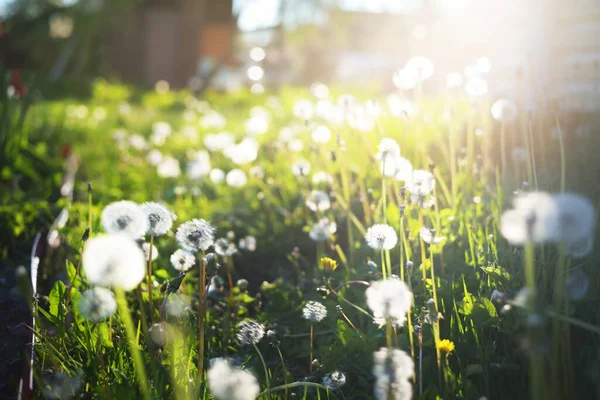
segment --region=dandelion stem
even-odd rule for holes
[[[313,344],[314,328],[312,322],[310,325],[310,346],[309,365],[309,372],[313,373],[312,372],[312,368],[313,352]]]
[[[283,371],[285,385],[284,386],[288,384],[287,371],[284,360],[283,356],[280,349],[278,345],[276,345],[276,347],[281,363]],[[286,386],[285,391],[285,399],[287,400],[288,398],[288,389]]]
[[[262,363],[265,375],[266,386],[267,398],[271,400],[270,388],[270,384],[269,373],[264,359],[260,351],[254,342],[253,345]],[[312,329],[312,325],[311,323],[311,327]]]
[[[149,309],[150,323],[152,324],[154,321],[154,309],[153,296],[152,273],[152,256],[154,239],[154,235],[150,235],[150,240],[149,245],[147,265],[147,284],[149,299]]]
[[[506,172],[507,159],[506,152],[506,139],[505,124],[501,123],[500,135],[501,159],[501,170],[502,176],[505,176]]]
[[[384,281],[386,278],[387,280],[386,267],[384,256],[384,251],[382,247],[381,252],[381,265],[383,277]]]
[[[144,365],[135,332],[133,322],[130,315],[125,294],[122,289],[115,287],[115,294],[121,318],[123,322],[129,344],[130,351],[132,356],[137,377],[138,383],[142,393],[142,397],[146,400],[151,400],[151,395],[145,370]]]
[[[382,219],[384,224],[388,223],[387,222],[387,216],[386,197],[387,197],[386,190],[386,180],[385,171],[386,157],[384,157],[383,159],[382,184]]]
[[[565,191],[566,181],[566,159],[565,152],[564,139],[561,125],[557,114],[555,117],[558,134],[559,143],[560,151],[560,163],[561,167],[560,180],[560,191],[563,192]]]
[[[537,349],[534,340],[532,327],[530,324],[529,329],[530,359],[530,382],[531,398],[534,400],[540,400],[544,398],[542,393],[544,381],[543,374],[542,359],[541,355]],[[527,305],[529,318],[535,317],[536,297],[534,254],[534,244],[529,240],[525,245],[525,276],[526,286],[528,290],[528,294]]]
[[[204,322],[206,310],[205,296],[206,284],[206,266],[204,256],[204,251],[201,252],[199,264],[199,288],[198,286],[199,302],[198,329],[199,329],[198,346],[198,374],[201,381],[203,379],[204,367],[204,338],[205,334],[204,329]]]

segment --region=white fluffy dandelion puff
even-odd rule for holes
[[[256,344],[264,337],[265,333],[265,326],[253,320],[249,320],[239,323],[237,331],[236,336],[241,345],[251,345]]]
[[[381,325],[385,324],[387,320],[396,325],[401,326],[405,323],[407,313],[411,308],[413,296],[408,287],[405,283],[397,279],[388,279],[385,280],[373,282],[370,287],[366,290],[367,304],[373,313],[375,318],[375,322]]]
[[[145,275],[145,260],[143,252],[135,241],[129,236],[125,234],[115,234],[111,235],[97,237],[87,241],[82,256],[83,268],[88,280],[91,284],[100,286],[117,287],[127,290],[133,289],[141,282]]]
[[[503,236],[513,245],[522,245],[529,241],[534,243],[555,242],[560,239],[560,226],[559,209],[557,204],[551,195],[539,192],[532,192],[518,197],[513,201],[514,208],[503,213],[500,222],[500,230]]]
[[[322,384],[331,390],[335,390],[341,388],[346,382],[346,377],[341,371],[335,371],[323,377]]]
[[[184,250],[178,249],[171,255],[170,260],[171,264],[173,268],[179,271],[187,271],[193,267],[195,263],[195,259],[194,255]]]
[[[412,399],[412,385],[409,380],[414,374],[414,363],[411,357],[402,350],[382,348],[380,350],[373,353],[374,360],[373,373],[376,379],[374,390],[374,395],[377,400],[389,400],[390,398],[396,400],[408,400]]]
[[[425,243],[430,244],[438,244],[442,242],[445,238],[445,237],[437,235],[436,234],[436,230],[423,227],[419,229],[419,234],[421,238]]]
[[[322,191],[318,190],[313,190],[306,199],[305,203],[309,209],[315,212],[322,212],[328,210],[331,206],[331,202],[328,194]]]
[[[389,225],[385,224],[376,224],[368,228],[365,236],[367,243],[372,249],[379,250],[389,250],[395,247],[398,241],[398,237],[396,232],[394,228]]]
[[[135,237],[141,236],[145,234],[148,228],[148,222],[145,214],[141,207],[135,202],[125,200],[112,203],[104,208],[101,215],[101,223],[107,233],[126,233]]]
[[[236,368],[232,368],[227,360],[221,359],[216,359],[208,371],[207,375],[209,388],[213,395],[219,400],[254,400],[259,395],[260,389],[258,382],[254,376],[249,372]]]
[[[142,204],[141,208],[145,215],[148,222],[148,228],[146,233],[153,236],[160,236],[166,234],[171,228],[174,222],[178,217],[162,204],[154,202],[149,202]]]
[[[315,224],[314,224],[309,233],[310,238],[315,241],[325,241],[329,240],[332,235],[336,233],[337,229],[337,224],[331,221],[327,218],[322,218]]]
[[[309,301],[303,308],[302,312],[303,318],[311,322],[320,322],[326,317],[327,313],[327,309],[322,303],[314,301]]]
[[[176,232],[176,239],[182,249],[186,250],[193,253],[200,251],[200,250],[205,251],[214,243],[214,238],[215,228],[208,222],[202,219],[193,219],[181,225]]]
[[[116,302],[114,294],[110,290],[100,287],[94,287],[82,293],[78,302],[78,306],[80,314],[92,322],[97,323],[107,319],[110,316],[116,311]]]
[[[379,160],[383,162],[391,159],[395,159],[400,157],[400,147],[396,141],[390,138],[383,138],[378,146],[379,151],[377,155]]]

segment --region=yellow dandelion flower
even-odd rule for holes
[[[336,261],[332,259],[327,257],[324,257],[320,259],[320,265],[323,271],[328,274],[332,273],[337,267],[338,265]]]
[[[438,344],[438,348],[441,353],[448,354],[454,351],[455,347],[455,346],[453,342],[447,339],[442,339]]]

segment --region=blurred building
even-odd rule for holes
[[[186,87],[190,79],[197,74],[199,60],[203,58],[219,59],[228,57],[235,33],[235,21],[232,15],[232,0],[147,0],[129,11],[130,15],[125,18],[127,24],[108,34],[105,42],[109,64],[113,72],[124,80],[146,85],[153,85],[160,80],[167,80],[173,88]]]
[[[549,62],[554,66],[553,77],[556,85],[555,89],[562,108],[581,110],[600,110],[600,2],[596,0],[572,0],[568,2],[556,2],[553,8],[551,36],[550,40],[552,44]]]

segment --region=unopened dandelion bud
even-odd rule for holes
[[[236,282],[236,286],[241,290],[239,291],[246,291],[248,287],[249,282],[245,279],[240,279]]]
[[[316,289],[316,291],[324,298],[326,298],[329,294],[329,290],[328,288],[324,286],[321,286]]]
[[[404,186],[403,186],[401,187],[400,188],[400,196],[402,200],[405,200],[406,193],[406,189],[408,189]]]
[[[312,359],[311,365],[314,371],[315,370],[321,368],[322,364],[320,363],[318,359],[314,359],[313,361]]]
[[[428,166],[431,173],[433,173],[434,170],[436,166],[432,161]]]
[[[339,305],[336,305],[336,313],[340,314],[343,313],[343,309],[342,309],[341,305],[337,304]]]
[[[90,234],[90,228],[91,227],[87,226],[82,236],[81,240],[82,242],[86,242],[89,238]]]
[[[431,311],[431,309],[435,309],[435,300],[432,298],[431,298],[426,302],[427,306]]]
[[[406,263],[406,268],[409,272],[410,271],[414,268],[414,262],[413,262],[410,260],[409,259]]]
[[[403,217],[405,213],[405,211],[406,205],[404,204],[400,204],[399,207],[400,216]]]
[[[214,253],[210,253],[205,256],[206,270],[207,277],[211,277],[217,274],[221,266],[218,262],[218,258],[216,254]]]
[[[87,185],[87,190],[88,194],[92,194],[93,190],[91,182],[88,182]]]

